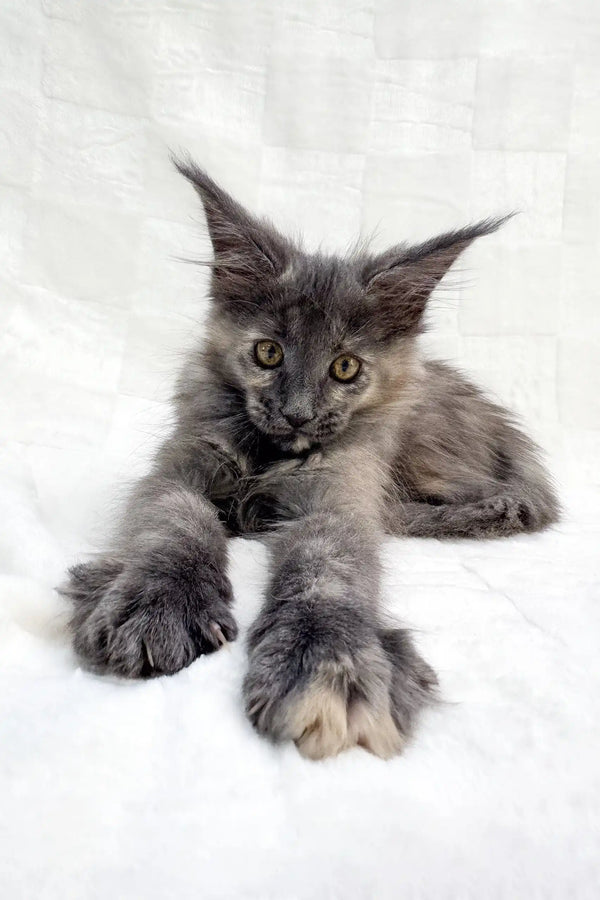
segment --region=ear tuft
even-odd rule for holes
[[[361,278],[368,296],[376,300],[383,320],[389,324],[396,333],[406,333],[418,330],[421,324],[427,301],[432,292],[460,255],[476,238],[493,233],[516,213],[511,213],[502,217],[490,218],[438,236],[416,245],[398,245],[378,255],[367,260],[361,271]]]
[[[263,280],[278,276],[286,267],[289,247],[284,238],[268,223],[253,216],[188,157],[182,158],[171,155],[172,161],[176,168],[192,185],[202,201],[214,254],[212,265],[216,288],[215,298],[219,300],[219,294],[236,295],[245,294]]]

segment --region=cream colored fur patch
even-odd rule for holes
[[[353,746],[360,746],[385,760],[402,752],[404,740],[393,722],[389,707],[389,701],[376,707],[365,700],[355,701],[349,706],[343,692],[331,685],[333,681],[342,682],[346,674],[341,666],[334,671],[321,672],[293,705],[288,714],[289,735],[295,742],[301,754],[314,760],[333,756]]]

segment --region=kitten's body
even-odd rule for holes
[[[246,709],[258,730],[276,739],[294,739],[306,756],[323,757],[358,742],[384,757],[397,752],[434,685],[436,677],[415,652],[405,631],[384,629],[378,608],[379,574],[377,549],[380,533],[486,537],[542,528],[557,517],[556,501],[533,444],[511,422],[507,414],[450,367],[420,360],[416,339],[428,295],[456,257],[475,236],[494,230],[499,223],[487,222],[414,248],[397,247],[377,257],[358,254],[346,259],[307,255],[251,217],[192,164],[180,167],[202,196],[215,253],[212,308],[205,346],[191,356],[181,375],[176,398],[177,424],[173,434],[158,453],[153,470],[135,489],[113,548],[101,561],[74,567],[66,592],[76,601],[73,622],[76,650],[95,668],[132,676],[174,672],[236,633],[226,568],[225,535],[269,530],[274,570],[266,603],[249,636],[250,667],[245,684]],[[328,367],[339,353],[361,361],[358,376],[347,383],[336,383]],[[256,344],[262,340],[282,350],[283,360],[273,369],[256,365]]]

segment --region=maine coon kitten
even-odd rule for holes
[[[384,628],[379,607],[380,579],[378,547],[382,534],[485,537],[537,530],[557,519],[557,502],[533,443],[515,427],[508,415],[448,365],[421,360],[416,341],[429,295],[458,256],[476,237],[494,232],[503,220],[487,220],[415,246],[398,245],[381,254],[357,253],[346,258],[305,253],[268,224],[253,217],[191,162],[176,162],[179,171],[193,184],[203,203],[214,251],[209,327],[203,346],[190,356],[177,384],[175,431],[158,452],[151,472],[136,486],[110,550],[100,559],[73,567],[65,592],[75,602],[72,623],[75,650],[92,669],[133,677],[173,673],[237,635],[227,570],[227,535],[268,529],[272,559],[270,583],[262,610],[249,635],[249,667],[243,688],[247,713],[259,732],[276,740],[294,740],[303,754],[318,759],[358,743],[384,758],[398,752],[435,688],[435,674],[416,652],[406,630]]]

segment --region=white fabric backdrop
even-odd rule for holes
[[[594,0],[500,2],[238,0],[0,0],[0,432],[3,442],[0,477],[0,891],[5,898],[187,897],[310,898],[598,897],[600,828],[597,513],[600,439],[599,310],[596,269],[600,237],[600,9]],[[141,469],[168,420],[166,400],[181,351],[202,329],[204,276],[178,260],[207,250],[193,192],[169,169],[168,148],[187,150],[241,200],[316,244],[341,249],[361,232],[376,233],[376,244],[423,237],[481,216],[519,209],[522,215],[472,249],[432,310],[428,349],[454,359],[518,411],[550,454],[568,506],[564,523],[546,535],[482,544],[389,540],[385,549],[388,606],[418,629],[420,645],[439,671],[448,705],[430,715],[405,757],[385,764],[357,750],[322,765],[306,764],[292,748],[272,749],[253,735],[240,712],[243,642],[170,679],[128,685],[82,673],[71,654],[64,630],[64,608],[52,591],[69,561],[96,548],[124,482]],[[239,618],[245,627],[257,607],[265,575],[262,546],[236,541],[231,555]]]

